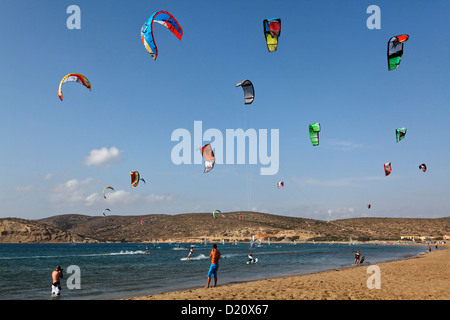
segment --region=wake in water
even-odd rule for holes
[[[225,255],[221,255],[221,259],[225,259],[230,258],[242,256],[243,257],[247,257],[243,254],[223,254]],[[205,256],[204,254],[199,254],[199,255],[191,257],[190,256],[190,260],[200,260],[209,259],[209,256]],[[188,260],[187,257],[179,259],[182,261],[184,261]]]
[[[117,253],[101,254],[97,254],[100,255],[130,255],[143,254],[147,254],[147,252],[145,251],[140,250],[132,251],[124,250],[126,251],[121,251]]]
[[[190,257],[189,261],[190,260],[200,260],[209,259],[209,257],[204,255],[205,254],[201,254],[196,256]],[[179,259],[182,261],[186,261],[188,260],[187,257]]]
[[[45,255],[27,256],[20,256],[4,257],[0,257],[0,260],[7,260],[28,259],[51,259],[60,258],[81,257],[86,257],[107,256],[128,255],[134,255],[147,254],[147,252],[145,251],[140,250],[132,251],[126,250],[124,251],[108,253],[83,254],[65,255],[49,255],[43,256]]]

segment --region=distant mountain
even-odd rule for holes
[[[441,238],[450,234],[450,217],[431,219],[405,218],[358,218],[329,221],[325,221],[254,212],[243,212],[218,213],[215,220],[211,213],[196,213],[169,215],[157,214],[142,216],[89,216],[74,214],[60,215],[38,220],[27,220],[14,218],[0,219],[0,242],[69,242],[75,238],[77,242],[90,242],[94,241],[105,242],[150,242],[154,241],[191,242],[200,242],[206,238],[208,242],[231,241],[250,241],[253,234],[256,239],[260,238],[265,242],[269,237],[272,242],[279,241],[348,241],[350,237],[354,240],[364,241],[373,240],[400,240],[401,235],[417,235]],[[141,218],[148,218],[142,225]]]

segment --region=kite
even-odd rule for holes
[[[409,36],[410,35],[399,35],[391,38],[388,42],[387,50],[388,66],[388,71],[392,70],[397,69],[400,63],[403,53],[403,44],[408,40]]]
[[[131,178],[131,186],[136,188],[139,182],[140,181],[144,181],[142,182],[146,183],[144,179],[139,177],[141,176],[140,175],[138,171],[132,171],[134,172],[130,172]]]
[[[91,89],[91,85],[88,79],[83,75],[76,73],[71,73],[67,75],[61,80],[58,90],[58,95],[61,101],[63,101],[62,87],[63,83],[68,82],[77,82],[83,85],[89,89],[90,91]]]
[[[251,81],[249,80],[244,80],[242,81],[237,83],[236,86],[237,87],[242,86],[244,93],[244,100],[245,104],[250,104],[253,102],[254,98],[254,87]]]
[[[105,211],[111,211],[111,210],[107,208],[103,210],[103,216],[106,216]]]
[[[367,207],[369,210],[371,208],[371,204],[368,204]]]
[[[279,18],[274,18],[270,19],[266,19],[263,21],[264,33],[268,50],[270,52],[272,52],[277,50],[278,43],[278,39],[280,35],[281,31],[281,19]]]
[[[277,188],[279,188],[281,187],[279,186],[284,187],[284,183],[285,182],[281,181],[277,183]]]
[[[384,166],[385,176],[388,176],[391,172],[392,168],[391,170],[391,163],[389,162],[390,163],[385,163]]]
[[[141,225],[145,224],[143,223],[148,223],[150,219],[150,217],[146,217],[148,218],[142,218],[140,222]]]
[[[420,165],[419,164],[419,169],[420,169],[424,172],[426,172],[427,168],[425,164],[424,163]]]
[[[210,144],[206,144],[201,148],[201,152],[204,160],[204,173],[206,173],[210,171],[214,168],[215,160],[214,152],[213,152]]]
[[[216,213],[221,213],[221,211],[220,210],[216,210],[213,212],[213,216],[216,220],[217,218]]]
[[[319,145],[319,137],[320,127],[320,123],[313,123],[309,125],[309,130],[311,142],[312,142],[313,146],[315,146]]]
[[[104,188],[103,191],[103,196],[106,200],[106,196],[105,193],[106,189],[109,189],[114,190],[114,188],[110,186],[108,186]]]
[[[403,139],[404,139],[404,138],[406,134],[407,129],[405,128],[400,128],[396,129],[396,141],[397,143]]]
[[[175,18],[169,13],[165,11],[159,11],[152,14],[150,18],[144,24],[141,29],[141,40],[148,52],[155,61],[158,55],[158,49],[156,45],[153,33],[153,22],[157,22],[167,28],[168,28],[180,41],[183,35],[183,31],[181,27]]]

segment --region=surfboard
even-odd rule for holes
[[[362,264],[364,262],[365,256],[362,256],[361,261],[360,259],[360,264]]]
[[[247,261],[247,264],[254,264],[258,262],[258,258],[254,259],[254,260],[250,262],[251,261]]]

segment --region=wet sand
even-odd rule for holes
[[[220,285],[220,271],[217,287],[209,288],[198,288],[182,291],[165,293],[154,295],[131,298],[133,300],[267,300],[450,300],[450,249],[435,251],[433,246],[433,251],[413,258],[371,265],[379,267],[379,272],[370,271],[369,265],[360,265],[346,269],[336,270],[312,274],[254,281],[236,284]],[[379,282],[375,279],[379,274]],[[206,285],[206,278],[204,283],[199,285]],[[375,288],[376,284],[379,284],[379,288]]]

